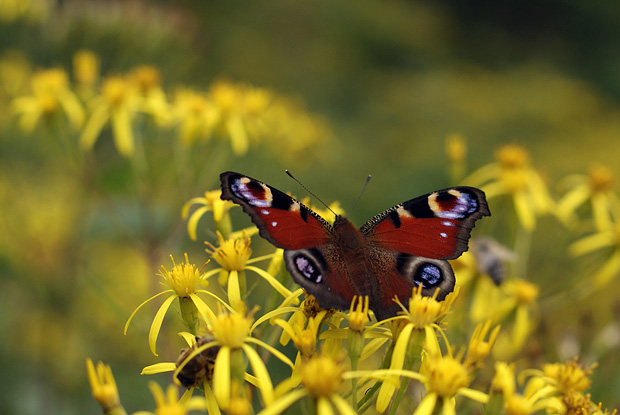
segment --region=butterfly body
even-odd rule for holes
[[[355,295],[369,296],[371,308],[379,320],[394,316],[401,308],[393,301],[396,296],[402,303],[411,297],[413,288],[422,284],[422,294],[431,296],[438,290],[437,299],[442,300],[454,287],[454,274],[447,260],[455,258],[466,250],[470,232],[475,220],[490,214],[483,192],[475,188],[459,187],[438,191],[404,202],[374,217],[358,230],[346,217],[337,216],[332,226],[304,205],[277,189],[239,173],[227,172],[221,175],[222,199],[232,201],[242,206],[259,228],[260,235],[276,246],[284,249],[285,264],[295,281],[316,297],[321,307],[347,309]]]

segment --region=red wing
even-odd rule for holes
[[[369,244],[376,246],[408,254],[438,259],[455,259],[468,249],[468,241],[475,221],[483,216],[491,216],[484,193],[478,189],[470,187],[456,187],[438,191],[407,201],[378,215],[369,221],[361,228],[361,232],[365,235]]]
[[[291,197],[280,191],[259,181],[235,172],[226,172],[221,174],[222,199],[231,201],[240,205],[260,230],[260,235],[279,248],[294,250],[323,245],[331,236],[331,226],[318,215]]]

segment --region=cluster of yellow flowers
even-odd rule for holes
[[[8,53],[0,62],[0,88],[5,90],[14,114],[19,118],[19,125],[25,133],[33,133],[40,123],[69,123],[72,130],[78,133],[77,139],[82,150],[90,150],[109,125],[118,152],[127,157],[140,157],[141,141],[147,139],[139,126],[145,119],[152,123],[155,131],[165,132],[176,131],[177,140],[185,146],[191,146],[218,138],[228,140],[235,156],[243,155],[260,140],[277,148],[283,154],[294,157],[303,152],[311,159],[328,133],[325,122],[318,116],[309,113],[296,101],[279,95],[267,89],[221,79],[216,81],[204,92],[188,87],[179,87],[171,94],[165,92],[159,70],[152,66],[139,66],[125,74],[114,74],[102,77],[99,72],[100,60],[93,52],[83,50],[74,55],[72,81],[64,68],[37,69],[29,78],[29,84],[17,89],[15,85],[24,84],[24,74],[31,70],[21,57]]]
[[[199,218],[210,210],[218,232],[219,244],[206,249],[219,267],[204,272],[186,258],[184,262],[160,273],[166,289],[138,307],[162,295],[167,296],[154,317],[149,335],[149,345],[155,356],[157,339],[166,312],[177,299],[184,331],[178,333],[188,345],[177,361],[158,363],[144,368],[143,374],[172,372],[173,383],[166,393],[155,383],[150,384],[157,405],[156,414],[183,414],[194,410],[217,414],[252,414],[277,415],[290,409],[290,413],[359,414],[374,410],[379,413],[450,414],[469,412],[516,415],[538,413],[598,415],[610,414],[588,394],[593,366],[583,366],[577,359],[543,365],[541,369],[517,368],[511,360],[520,353],[538,322],[538,285],[497,269],[523,252],[511,252],[494,241],[473,239],[473,251],[452,262],[457,276],[457,289],[442,301],[423,296],[416,288],[398,316],[377,323],[369,307],[368,298],[354,298],[348,312],[321,309],[315,299],[300,289],[287,289],[290,283],[282,273],[282,251],[277,249],[269,255],[252,258],[250,237],[256,229],[233,232],[229,212],[235,205],[220,199],[218,190],[188,201],[183,213],[187,217],[192,206],[200,205],[188,219],[189,233],[194,239]],[[604,169],[594,169],[588,182],[579,176],[571,180],[576,184],[552,210],[553,201],[542,179],[529,163],[526,150],[512,144],[497,151],[497,162],[483,167],[466,179],[481,186],[491,200],[507,195],[512,199],[521,230],[528,235],[534,232],[539,214],[561,212],[560,220],[573,216],[579,203],[604,199],[607,210],[595,206],[593,210],[606,219],[594,218],[595,223],[615,220],[613,191],[601,183]],[[109,367],[100,363],[96,368],[89,359],[88,370],[93,393],[107,413],[124,413]],[[251,273],[271,286],[270,295],[260,304],[264,312],[248,303],[253,297],[250,292],[261,282],[248,283]],[[282,379],[274,386],[276,374],[271,366],[277,366]],[[574,246],[586,245],[591,236],[576,242]],[[295,348],[294,356],[286,346],[292,342]],[[187,389],[179,398],[178,385]],[[252,264],[268,260],[263,268]],[[608,245],[599,241],[598,248]]]

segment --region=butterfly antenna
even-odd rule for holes
[[[306,187],[296,178],[293,176],[291,172],[287,169],[285,171],[287,175],[291,177],[294,180],[307,192],[311,195],[322,204],[331,212],[336,216],[338,216],[330,207],[312,192]]]
[[[368,175],[366,179],[362,189],[359,195],[355,201],[352,207],[348,213],[347,212],[346,218],[348,218],[354,209],[361,198],[368,184],[371,179],[371,175]]]

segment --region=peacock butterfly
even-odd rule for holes
[[[370,307],[379,321],[396,315],[400,308],[393,300],[396,295],[402,303],[411,297],[413,288],[422,285],[422,295],[431,296],[438,290],[437,300],[442,300],[453,290],[455,283],[454,273],[447,260],[457,258],[467,249],[471,231],[476,220],[490,214],[484,193],[479,189],[462,186],[436,191],[410,200],[393,207],[374,217],[358,229],[345,217],[336,216],[333,226],[307,207],[284,193],[264,183],[236,172],[225,172],[220,175],[222,193],[221,198],[239,204],[259,228],[260,235],[277,247],[283,248],[286,267],[296,282],[317,298],[321,308],[348,309],[354,295],[369,296]]]

